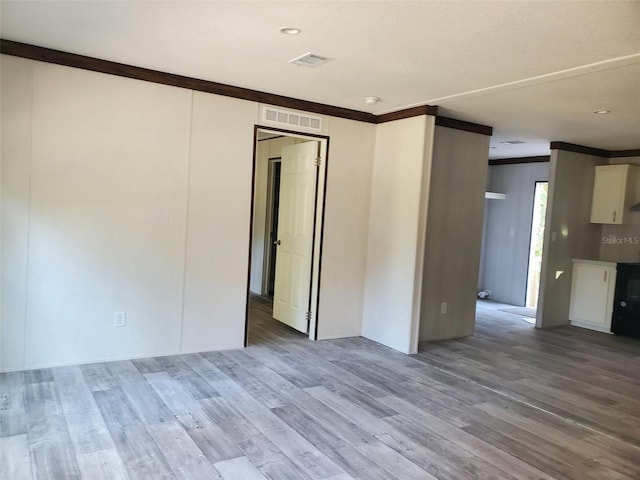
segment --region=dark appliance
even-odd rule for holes
[[[617,273],[611,331],[616,334],[636,337],[640,338],[640,263],[619,263],[617,266]]]

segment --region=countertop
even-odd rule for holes
[[[581,259],[577,259],[575,258],[571,260],[575,263],[577,263],[590,264],[600,266],[606,266],[615,268],[618,264],[616,262],[602,261],[597,260]]]

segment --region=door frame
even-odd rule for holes
[[[263,132],[299,138],[318,142],[319,148],[319,156],[322,160],[317,172],[314,215],[314,229],[312,251],[312,263],[310,285],[310,303],[309,308],[312,313],[309,324],[308,335],[311,340],[316,340],[318,335],[321,272],[323,249],[328,165],[329,161],[329,146],[330,140],[329,136],[277,128],[256,124],[254,126],[252,168],[249,236],[248,247],[248,258],[244,336],[244,348],[248,346],[248,329],[249,323],[250,291],[253,233],[255,192],[258,136],[259,132]]]
[[[281,163],[281,157],[268,158],[267,189],[267,209],[265,215],[265,225],[272,226],[274,214],[275,178],[276,163]],[[270,279],[271,275],[276,273],[271,271],[271,263],[274,250],[273,241],[270,229],[265,228],[264,243],[263,270],[261,292],[263,296],[268,295]]]
[[[549,185],[549,180],[535,180],[534,184],[531,213],[531,217],[529,233],[529,243],[527,251],[527,262],[526,277],[524,299],[524,307],[527,308],[527,300],[529,289],[529,280],[531,256],[532,238],[534,226],[533,224],[536,205],[535,206],[536,198],[536,192],[539,184],[545,184]],[[540,291],[542,284],[542,264],[541,266],[541,274],[540,282],[538,286],[538,290],[536,306],[536,312],[538,308],[540,297]],[[545,219],[545,231],[547,227],[546,222],[546,208],[541,214]],[[543,248],[544,250],[545,236],[543,230]],[[547,192],[547,203],[546,207],[548,207],[549,198],[548,197],[548,189]]]

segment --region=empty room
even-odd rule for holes
[[[0,1],[0,479],[446,480],[519,479],[632,480],[640,477],[640,3],[636,1],[37,1]]]

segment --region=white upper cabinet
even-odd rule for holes
[[[621,224],[625,223],[629,214],[629,207],[640,200],[635,198],[637,172],[638,168],[632,165],[605,165],[596,167],[595,180],[592,201],[591,218],[589,222],[603,224]]]

